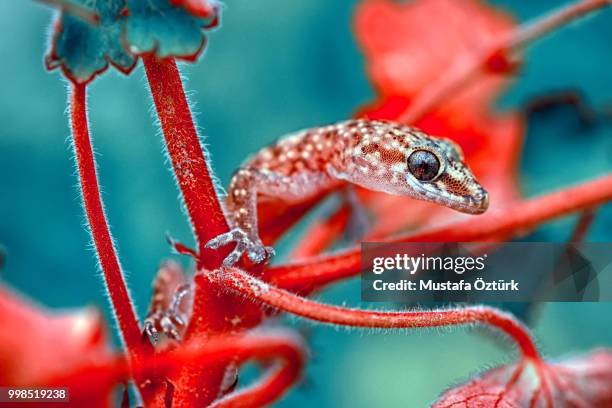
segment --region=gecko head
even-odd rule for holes
[[[476,179],[471,171],[464,161],[461,149],[454,143],[448,140],[430,137],[425,143],[416,143],[406,151],[406,165],[405,179],[413,197],[440,204],[462,212],[473,214],[480,214],[487,210],[489,202],[487,192]]]
[[[461,149],[454,143],[449,140],[430,136],[414,128],[392,122],[378,121],[360,121],[357,127],[361,136],[357,144],[353,146],[349,153],[348,172],[348,181],[370,189],[396,195],[406,196],[443,205],[465,213],[476,214],[483,213],[488,207],[488,194],[476,179],[464,161]]]

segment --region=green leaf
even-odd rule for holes
[[[199,17],[190,13],[186,8],[171,5],[169,0],[128,0],[130,15],[126,25],[126,33],[125,38],[130,47],[130,51],[135,54],[142,54],[154,51],[159,58],[174,57],[189,60],[195,60],[205,45],[205,38],[204,29],[209,27],[216,22],[216,14],[208,19]]]
[[[61,68],[65,75],[74,83],[87,83],[112,65],[124,73],[129,73],[136,64],[138,55],[153,52],[160,58],[173,57],[191,61],[196,60],[205,44],[204,30],[215,25],[217,21],[219,6],[216,0],[42,0],[59,6],[62,11],[56,25],[50,49],[45,60],[48,69]],[[77,6],[84,10],[91,10],[95,15],[94,24],[91,18],[85,19],[73,13],[68,5]]]
[[[183,8],[193,15],[204,18],[216,18],[219,13],[220,3],[216,0],[170,0],[170,3],[174,6],[181,7]]]
[[[74,83],[86,83],[90,81],[98,74],[106,70],[110,63],[124,73],[129,73],[136,64],[136,58],[124,49],[121,40],[121,36],[126,20],[125,12],[126,8],[125,0],[72,0],[95,11],[98,17],[98,24],[90,24],[78,17],[63,11],[56,23],[51,48],[46,57],[45,61],[48,69],[54,69],[60,67],[68,78]]]

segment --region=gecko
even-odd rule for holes
[[[357,119],[340,122],[336,124],[304,130],[285,136],[276,143],[263,149],[246,161],[231,179],[226,202],[226,211],[232,230],[210,240],[205,247],[216,249],[235,242],[234,250],[224,259],[223,266],[228,267],[234,265],[245,253],[252,262],[260,264],[273,256],[273,249],[263,245],[259,237],[257,222],[257,201],[269,197],[282,200],[288,204],[298,204],[326,192],[335,191],[345,185],[352,184],[371,190],[433,202],[464,213],[477,214],[483,213],[488,208],[488,195],[465,163],[461,149],[451,140],[431,136],[413,127],[389,121]]]
[[[226,215],[232,229],[206,242],[206,248],[216,249],[234,243],[234,248],[223,262],[223,267],[230,267],[237,263],[244,254],[254,263],[267,262],[274,253],[273,249],[264,245],[259,237],[257,217],[257,202],[268,197],[279,199],[291,205],[302,203],[317,196],[323,196],[351,184],[371,190],[433,202],[464,213],[481,215],[488,207],[488,194],[475,177],[465,162],[460,147],[450,140],[429,135],[416,128],[390,121],[355,119],[296,132],[283,137],[277,142],[261,150],[245,162],[236,172],[231,179],[225,204]],[[170,323],[178,321],[183,327],[183,320],[169,315],[173,311],[152,307],[146,322],[149,334],[159,329],[178,340],[179,334]],[[177,305],[177,300],[157,301],[156,305]],[[181,300],[187,291],[183,289],[175,294]],[[168,290],[159,287],[156,293],[169,294]],[[180,285],[173,279],[175,289]]]

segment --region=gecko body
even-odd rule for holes
[[[269,196],[295,205],[327,191],[333,191],[346,184],[354,184],[371,190],[433,202],[465,213],[480,214],[488,208],[488,194],[475,178],[463,160],[460,148],[449,140],[430,136],[415,128],[393,122],[365,120],[350,120],[331,125],[304,130],[288,135],[272,145],[263,149],[246,161],[231,179],[226,204],[227,216],[231,223],[232,230],[209,241],[206,246],[210,248],[217,248],[232,243],[237,245],[224,261],[224,267],[234,265],[244,253],[255,263],[263,262],[273,254],[272,248],[265,247],[259,237],[257,226],[257,202]]]

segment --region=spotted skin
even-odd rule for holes
[[[337,189],[347,184],[354,184],[371,190],[433,202],[465,213],[480,214],[488,208],[488,195],[465,164],[459,147],[449,140],[430,136],[415,128],[393,122],[364,120],[349,120],[332,125],[304,130],[286,136],[273,145],[265,148],[249,159],[234,175],[229,186],[226,208],[233,230],[207,242],[207,247],[214,248],[236,242],[235,250],[223,261],[226,267],[236,263],[244,252],[255,263],[263,262],[273,254],[272,249],[264,246],[259,237],[257,226],[257,201],[270,197],[292,204],[297,204]],[[410,160],[417,160],[422,156],[429,157],[429,173],[435,176],[430,180],[419,180],[409,167]],[[415,167],[426,165],[418,160]],[[412,156],[417,151],[420,155]]]

